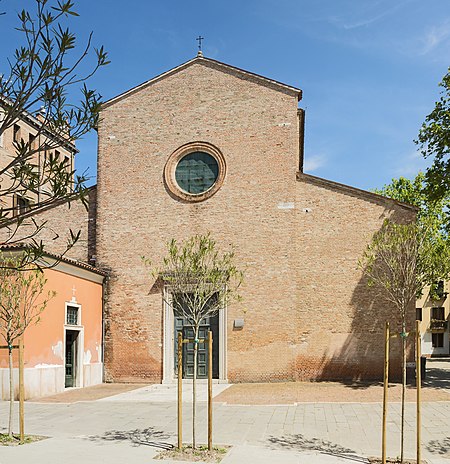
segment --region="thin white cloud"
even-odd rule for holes
[[[419,52],[421,55],[425,55],[431,52],[444,42],[450,37],[450,20],[445,20],[442,24],[435,26],[431,27],[426,33],[422,40],[423,44],[422,48]]]
[[[329,18],[329,21],[346,30],[350,30],[368,26],[392,14],[400,8],[412,0],[405,0],[397,3],[393,6],[387,7],[390,3],[383,1],[375,2],[371,4],[371,10],[382,10],[378,12],[375,12],[371,15],[350,21],[344,17],[335,17]],[[361,8],[359,16],[363,16],[367,9],[367,5],[366,8]]]
[[[326,166],[325,165],[327,161],[325,156],[321,154],[317,154],[319,155],[305,156],[304,167],[304,171],[311,172],[312,172],[324,166]]]
[[[401,176],[410,178],[416,175],[420,171],[425,171],[427,167],[431,164],[430,160],[425,160],[419,151],[415,151],[399,158],[397,166],[394,170],[395,177]]]

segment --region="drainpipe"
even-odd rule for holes
[[[305,121],[305,110],[301,108],[298,108],[297,112],[299,121],[299,170],[302,174],[303,173],[304,163],[304,143]]]

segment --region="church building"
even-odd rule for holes
[[[183,240],[197,234],[210,233],[223,251],[233,246],[239,268],[245,272],[240,301],[221,309],[218,315],[205,321],[204,328],[211,328],[214,337],[213,376],[220,382],[242,382],[334,379],[379,379],[383,371],[383,327],[387,319],[395,326],[399,322],[395,312],[374,288],[370,288],[358,263],[367,244],[386,218],[402,222],[415,220],[415,207],[368,192],[304,173],[304,112],[299,106],[302,90],[200,55],[103,103],[98,130],[98,184],[90,190],[90,207],[60,205],[27,213],[45,219],[52,228],[81,228],[81,238],[72,251],[73,258],[95,267],[108,276],[104,288],[104,381],[172,383],[176,375],[176,332],[189,329],[164,302],[162,293],[171,290],[158,287],[141,257],[160,264],[171,239]],[[53,253],[58,253],[58,239],[48,245]],[[410,324],[414,319],[414,308],[410,308]],[[394,340],[393,357],[399,356]],[[186,364],[185,373],[193,372]]]

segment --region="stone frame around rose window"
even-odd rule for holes
[[[226,164],[225,159],[221,151],[213,145],[207,142],[190,142],[176,149],[170,156],[164,168],[164,179],[167,189],[177,198],[189,202],[201,202],[213,196],[220,188],[224,181],[226,173]],[[177,182],[175,176],[176,167],[181,160],[187,155],[194,152],[204,152],[211,156],[217,161],[218,167],[218,175],[212,186],[207,190],[198,194],[194,194],[187,192],[180,187]]]

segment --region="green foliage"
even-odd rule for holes
[[[107,54],[102,47],[91,50],[92,32],[88,37],[85,44],[77,51],[77,36],[68,28],[68,23],[77,17],[74,0],[35,0],[35,11],[22,10],[17,14],[18,24],[16,30],[22,34],[22,42],[17,47],[13,56],[8,60],[9,68],[2,73],[0,80],[0,136],[24,118],[31,117],[36,130],[35,138],[14,140],[15,153],[6,165],[0,166],[0,228],[10,226],[13,209],[1,200],[15,193],[26,199],[38,202],[40,206],[47,206],[59,201],[80,199],[86,203],[85,174],[78,175],[63,157],[42,155],[49,154],[62,147],[73,151],[73,143],[97,125],[102,97],[94,90],[87,87],[86,82],[99,68],[108,64]],[[34,223],[34,230],[23,235],[17,230],[6,240],[9,244],[27,241],[38,255],[38,244],[32,240],[46,225]],[[85,73],[80,72],[81,66],[89,68]],[[44,161],[38,164],[38,153]],[[85,62],[93,55],[90,65]],[[69,241],[68,248],[74,244]]]
[[[411,180],[402,177],[392,180],[391,184],[386,185],[381,189],[375,190],[376,193],[414,205],[418,207],[416,231],[418,243],[422,244],[418,251],[417,259],[420,259],[421,266],[428,266],[419,270],[426,278],[417,288],[417,297],[421,294],[424,285],[430,285],[439,280],[446,280],[450,273],[450,241],[448,233],[449,226],[448,217],[448,210],[450,202],[450,192],[438,200],[431,199],[426,188],[426,177],[423,173],[419,172],[415,179]]]
[[[23,443],[20,440],[20,435],[16,434],[11,435],[3,433],[0,433],[0,446],[19,446],[25,444],[33,443],[48,438],[48,437],[33,435],[25,435]]]
[[[168,291],[164,295],[166,303],[173,308],[174,312],[184,316],[194,327],[198,327],[205,317],[212,315],[233,300],[241,300],[238,290],[243,280],[243,272],[238,269],[234,262],[235,255],[233,250],[221,253],[217,248],[216,242],[209,234],[194,236],[180,243],[174,239],[168,243],[168,255],[163,258],[162,265],[153,270],[153,275],[162,279]]]
[[[450,153],[450,68],[439,85],[442,89],[440,99],[436,102],[433,111],[426,118],[421,128],[416,142],[420,145],[421,152],[425,158],[432,156],[435,158],[433,164],[427,171],[427,189],[430,195],[434,199],[439,199],[449,194],[450,190],[450,161],[449,157]]]
[[[174,461],[204,462],[215,463],[219,463],[224,458],[230,447],[218,447],[214,446],[210,452],[207,446],[201,445],[194,448],[188,444],[180,449],[175,448],[167,450],[161,451],[154,459]]]
[[[423,244],[417,224],[399,224],[386,220],[380,230],[374,234],[372,241],[368,246],[363,255],[360,264],[368,278],[368,286],[378,286],[383,292],[386,297],[400,312],[403,321],[405,320],[407,308],[415,298],[417,293],[425,284],[425,277],[421,268],[421,248]]]
[[[434,301],[438,301],[442,299],[447,296],[447,292],[444,291],[444,281],[442,280],[438,280],[433,282],[430,286],[429,295],[430,299]]]

